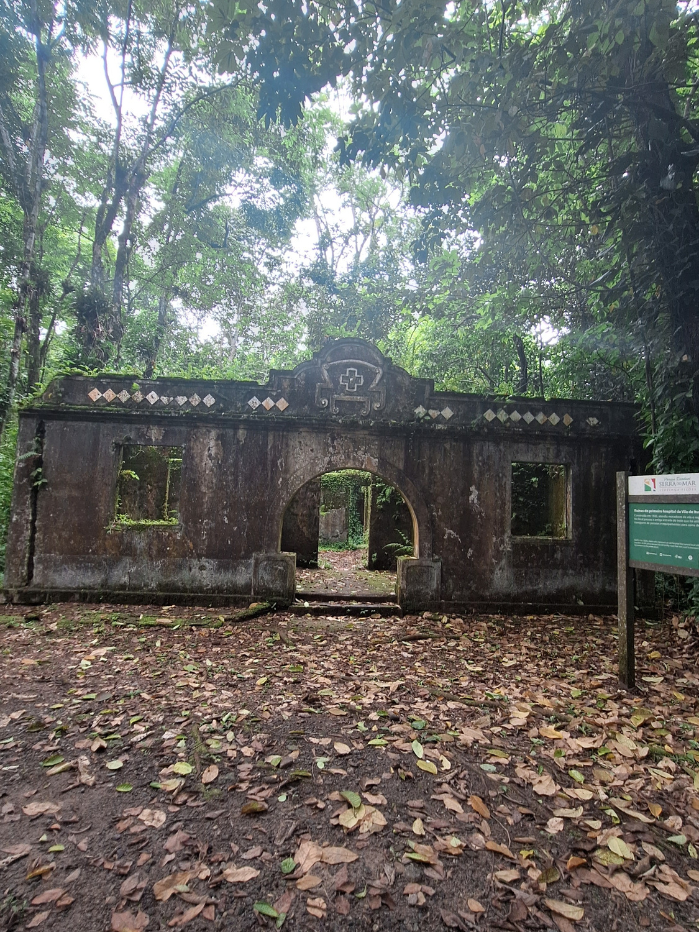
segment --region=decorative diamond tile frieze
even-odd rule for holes
[[[427,412],[425,408],[421,405],[420,405],[415,409],[414,413],[418,418],[422,418]]]
[[[543,412],[540,412],[536,415],[535,420],[541,425],[542,425],[546,422],[548,418],[547,417]]]
[[[566,413],[563,418],[563,422],[566,427],[573,423],[573,419],[570,415]]]
[[[440,414],[439,410],[433,409],[429,409],[428,413],[432,419],[436,419],[439,415]]]
[[[516,409],[513,413],[512,411],[509,416],[511,421],[515,423],[518,423],[522,418],[522,417]]]
[[[490,409],[489,410],[485,412],[484,417],[488,422],[492,422],[496,417],[496,416],[495,412]]]
[[[586,419],[589,426],[597,426],[600,422],[598,418],[594,417],[589,417]]]
[[[528,411],[523,415],[523,419],[527,424],[531,424],[531,422],[535,419],[533,415],[532,415],[530,411]]]
[[[186,396],[177,396],[175,399],[176,402],[180,407],[184,405],[187,401],[188,400]]]
[[[137,404],[141,402],[144,398],[143,394],[139,391],[137,391],[131,396],[133,401],[137,403]]]
[[[129,392],[124,389],[117,396],[121,402],[125,404],[129,400],[131,396]]]
[[[93,403],[97,401],[103,395],[97,388],[93,388],[88,394],[88,396],[93,402]]]
[[[257,409],[260,405],[261,403],[257,397],[253,396],[248,402],[248,404],[253,410],[253,411]]]
[[[146,396],[146,400],[152,405],[158,401],[159,397],[157,393],[152,391]]]
[[[194,407],[199,406],[197,405],[201,402],[201,398],[195,392],[189,399],[190,404]]]
[[[496,416],[500,421],[504,424],[508,417],[507,413],[503,409],[499,409]]]
[[[163,405],[168,405],[173,400],[171,397],[167,396],[160,396],[160,400]]]
[[[454,413],[449,407],[445,407],[441,412],[442,416],[447,420],[448,420],[452,417]]]
[[[561,419],[560,419],[558,415],[554,412],[548,417],[549,422],[554,425],[554,426],[558,424]]]
[[[215,398],[210,394],[208,394],[204,397],[203,402],[207,407],[211,407],[215,402]]]
[[[116,393],[110,388],[102,395],[108,403],[112,402],[116,396]]]
[[[283,412],[288,406],[289,408],[289,404],[283,397],[276,402],[276,406],[279,410]]]
[[[268,397],[262,402],[262,406],[268,411],[273,407],[274,407],[275,403],[270,397]]]

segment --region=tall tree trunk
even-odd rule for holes
[[[520,372],[518,382],[515,388],[515,395],[523,395],[527,392],[528,386],[528,367],[525,347],[522,338],[516,334],[513,339],[519,362]]]
[[[144,370],[144,378],[152,378],[156,368],[163,339],[167,329],[168,317],[170,305],[170,298],[169,293],[164,292],[159,297],[157,326],[151,353],[146,363]]]
[[[8,375],[4,396],[0,404],[0,442],[6,427],[8,416],[13,404],[21,367],[22,337],[28,326],[34,333],[40,330],[40,301],[31,299],[37,288],[32,278],[38,222],[42,201],[45,158],[48,134],[48,113],[46,79],[46,67],[50,60],[53,22],[48,23],[46,45],[42,40],[43,24],[39,16],[36,0],[33,1],[32,10],[36,31],[34,35],[37,75],[36,97],[23,171],[20,160],[22,153],[16,151],[3,114],[0,109],[0,137],[23,213],[23,259],[19,269],[17,297],[15,305],[15,323]]]

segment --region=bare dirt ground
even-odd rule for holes
[[[618,692],[615,671],[615,626],[613,618],[528,617],[314,618],[276,614],[237,624],[219,610],[63,604],[34,610],[6,608],[0,622],[0,928],[84,932],[185,929],[406,930],[653,930],[697,929],[699,916],[699,686],[696,630],[677,621],[638,624],[639,692]]]
[[[344,598],[350,598],[365,594],[385,596],[390,599],[395,596],[396,573],[386,571],[370,571],[366,568],[367,550],[363,549],[339,551],[323,550],[319,552],[319,569],[297,569],[296,579],[298,589],[305,593],[334,593]]]

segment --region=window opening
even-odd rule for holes
[[[182,447],[147,446],[143,445],[124,445],[122,449],[122,459],[117,482],[115,521],[119,524],[142,525],[176,525],[179,521],[180,488],[181,484]]]
[[[562,539],[569,537],[568,477],[569,471],[567,465],[544,463],[514,462],[512,466],[511,479],[511,535],[519,537]]]

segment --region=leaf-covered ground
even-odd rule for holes
[[[333,594],[351,598],[364,594],[380,595],[391,599],[395,597],[396,573],[388,571],[371,571],[367,569],[367,550],[362,548],[351,550],[319,550],[318,568],[297,568],[296,577],[297,590],[306,593]]]
[[[699,684],[696,631],[676,620],[638,624],[639,693],[617,691],[615,619],[548,617],[309,618],[278,614],[240,623],[214,609],[58,605],[35,610],[8,608],[0,620],[0,928],[70,930],[267,929],[483,930],[686,930],[699,927]]]

